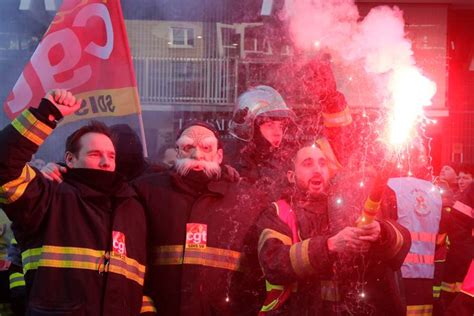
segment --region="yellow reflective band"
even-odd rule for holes
[[[184,249],[183,245],[169,245],[165,246],[160,246],[156,248],[154,255],[154,265],[169,265],[190,264],[194,264],[219,268],[237,271],[240,270],[240,263],[241,253],[236,251],[225,249],[212,247],[200,248],[190,248]]]
[[[21,281],[11,282],[10,283],[10,287],[9,285],[10,290],[20,287],[24,287],[26,285],[24,280]]]
[[[57,254],[76,254],[92,256],[96,257],[100,257],[104,255],[105,251],[103,250],[97,250],[88,248],[76,247],[64,247],[58,246],[46,245],[41,248],[30,249],[30,250],[25,251],[26,254],[26,252],[31,250],[31,253],[34,254],[44,253],[45,252]]]
[[[39,146],[43,143],[46,138],[50,135],[53,129],[37,119],[29,110],[25,110],[16,118],[12,122],[12,126],[23,136],[35,144]]]
[[[352,117],[349,108],[346,106],[343,111],[342,111],[335,113],[324,113],[323,111],[324,125],[327,127],[341,127],[349,125],[352,123]]]
[[[266,280],[265,279],[266,285],[266,291],[268,292],[274,290],[282,290],[280,291],[284,290],[284,286],[280,285],[276,285],[272,284]]]
[[[263,305],[260,310],[260,313],[265,313],[273,310],[279,307],[279,304],[284,302],[292,292],[297,292],[297,283],[293,283],[289,285],[281,286],[283,285],[274,285],[266,280],[266,286],[267,296],[265,300],[266,305]]]
[[[401,233],[395,225],[389,221],[386,221],[393,229],[395,233],[396,237],[395,243],[388,247],[387,253],[390,254],[391,254],[391,258],[395,256],[400,250],[402,248],[404,239],[402,234]]]
[[[432,314],[433,309],[433,305],[407,305],[407,316],[411,315],[422,316],[431,316]]]
[[[241,253],[232,250],[209,247],[204,248],[189,248],[185,250],[184,264],[197,264],[236,271],[240,270],[240,263]]]
[[[184,246],[180,245],[167,245],[163,246],[156,247],[154,253],[154,265],[178,265],[183,264],[184,254]]]
[[[10,289],[13,289],[19,287],[24,287],[25,285],[24,275],[22,273],[16,272],[9,275],[9,285]]]
[[[103,271],[99,269],[104,265],[105,251],[85,248],[73,247],[63,247],[46,245],[40,248],[29,249],[22,253],[22,257],[25,273],[31,270],[37,269],[41,267],[65,268],[91,270]],[[141,285],[144,283],[145,266],[140,264],[134,259],[112,253],[110,260],[104,271],[121,275]]]
[[[15,273],[10,274],[9,279],[10,281],[16,278],[22,278],[23,280],[24,276],[22,273],[18,272],[13,272]]]
[[[292,245],[290,249],[290,259],[292,267],[295,272],[298,276],[302,277],[314,272],[314,270],[310,262],[309,255],[309,248],[310,238],[303,241]]]
[[[267,312],[273,310],[275,306],[279,303],[279,299],[278,298],[276,299],[269,304],[262,306],[261,311],[262,312]]]
[[[142,306],[140,312],[141,313],[145,313],[149,312],[156,313],[157,311],[154,305],[154,304],[153,300],[149,297],[147,296],[143,296],[142,302]]]
[[[141,285],[144,285],[145,266],[140,264],[135,260],[121,255],[120,256],[112,253],[109,267],[108,271],[114,273],[125,276],[126,278],[134,281]]]
[[[24,267],[25,272],[31,269],[35,269],[39,266],[43,266],[39,262],[50,262],[54,265],[53,261],[64,261],[59,259],[61,255],[81,255],[89,257],[92,259],[90,262],[95,263],[94,259],[101,259],[104,255],[106,251],[85,248],[73,247],[65,247],[46,245],[40,248],[34,248],[26,250],[22,254],[22,260]],[[44,259],[47,254],[50,259]],[[59,255],[55,259],[53,255]],[[65,265],[70,264],[67,262],[63,264]],[[28,267],[31,265],[31,268]]]
[[[292,241],[291,237],[288,236],[271,229],[264,229],[261,234],[259,238],[258,247],[258,252],[260,252],[263,246],[267,240],[272,239],[277,239],[283,243],[285,245],[291,245]]]
[[[461,282],[457,282],[453,283],[442,282],[441,285],[441,290],[446,292],[455,293],[460,292],[461,290],[462,283]]]
[[[0,203],[5,204],[9,204],[14,202],[22,196],[26,189],[29,184],[36,176],[36,172],[29,165],[25,165],[20,176],[16,179],[4,184],[0,188]]]
[[[74,261],[58,260],[51,260],[41,259],[41,261],[39,261],[37,265],[35,265],[36,269],[40,267],[45,267],[66,268],[85,269],[88,270],[95,270],[98,268],[97,264],[88,262],[78,262]]]

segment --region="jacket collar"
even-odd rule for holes
[[[123,198],[135,196],[136,194],[132,188],[124,181],[123,177],[115,173],[112,174],[108,172],[98,170],[80,169],[69,169],[64,175],[64,181],[78,189],[83,197],[101,197],[112,196],[118,198]],[[102,185],[104,189],[100,189]]]

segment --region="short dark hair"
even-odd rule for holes
[[[311,138],[301,137],[297,139],[297,140],[292,151],[291,152],[292,154],[290,158],[291,164],[293,166],[293,170],[295,167],[296,157],[299,151],[304,148],[316,146],[320,149],[317,143],[316,142],[316,138]]]
[[[143,160],[143,146],[140,139],[138,135],[129,125],[125,124],[116,124],[109,127],[108,128],[112,136],[111,138],[114,144],[116,152],[117,158],[121,159],[120,155],[121,156],[128,156],[126,155],[134,156],[134,159],[139,159]]]
[[[110,138],[114,144],[113,139],[110,129],[103,123],[99,121],[93,120],[86,125],[80,128],[67,137],[65,148],[65,152],[71,152],[73,155],[77,156],[81,148],[80,140],[85,134],[90,133],[97,133],[102,134]]]

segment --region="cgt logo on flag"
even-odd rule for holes
[[[119,116],[140,113],[140,109],[135,77],[133,70],[129,48],[119,0],[64,0],[53,21],[13,88],[4,105],[4,109],[11,120],[26,108],[32,106],[37,106],[41,98],[49,91],[56,88],[69,90],[78,97],[84,99],[81,108],[72,116],[68,117],[68,121],[99,116]]]
[[[113,231],[112,234],[113,239],[112,240],[112,245],[113,253],[118,255],[121,256],[127,256],[126,245],[125,235],[121,232],[117,231]]]

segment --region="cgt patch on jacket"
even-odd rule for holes
[[[114,254],[116,254],[120,256],[127,256],[126,243],[126,241],[125,234],[119,231],[113,231],[112,234],[112,247]]]
[[[186,248],[206,248],[207,244],[207,226],[206,224],[194,223],[187,223],[186,226]]]

